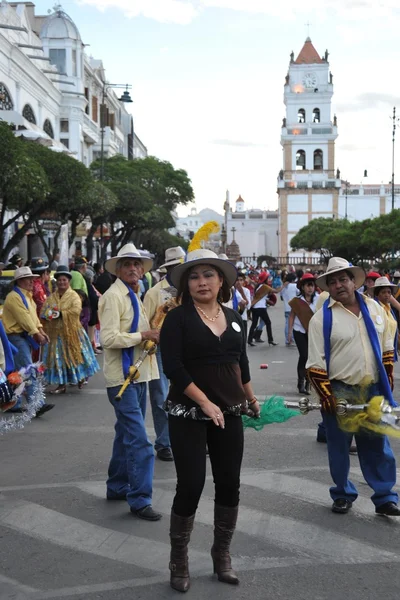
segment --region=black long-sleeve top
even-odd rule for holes
[[[220,337],[216,336],[202,320],[192,302],[173,309],[168,314],[161,329],[160,342],[164,374],[171,380],[171,385],[166,408],[171,414],[187,416],[194,418],[201,418],[202,413],[199,406],[184,394],[184,390],[193,382],[203,391],[210,400],[224,409],[235,414],[240,414],[240,406],[246,401],[243,385],[250,381],[249,363],[246,352],[246,337],[243,323],[239,314],[230,308],[222,307],[227,323],[227,328]]]

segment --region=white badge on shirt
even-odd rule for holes
[[[240,325],[238,323],[234,322],[232,322],[232,327],[236,332],[240,332],[241,330]]]
[[[381,316],[379,315],[377,315],[375,321],[376,319],[376,323],[379,324],[379,325],[383,323],[383,320]]]

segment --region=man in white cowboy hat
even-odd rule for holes
[[[37,315],[36,305],[32,296],[33,282],[39,275],[33,273],[29,267],[20,267],[15,270],[13,282],[14,288],[7,296],[4,303],[2,320],[8,339],[19,350],[14,356],[15,369],[20,369],[32,363],[32,349],[37,349],[48,343],[49,339]],[[54,404],[43,403],[35,415],[40,416],[53,408]],[[28,403],[32,401],[34,389],[31,384],[25,388]],[[10,412],[23,412],[20,400]]]
[[[108,472],[107,489],[107,499],[112,500],[127,500],[132,514],[146,520],[155,521],[160,519],[161,515],[152,509],[152,487],[154,463],[154,453],[152,445],[147,436],[145,426],[146,396],[146,383],[158,377],[157,361],[154,356],[148,356],[140,367],[140,376],[135,382],[130,384],[119,401],[115,399],[127,376],[129,367],[139,358],[141,341],[150,340],[157,344],[159,339],[159,330],[152,330],[143,306],[138,296],[139,282],[144,273],[151,269],[153,261],[141,255],[132,242],[122,247],[116,256],[105,261],[105,269],[118,278],[99,300],[99,317],[101,328],[101,340],[104,351],[104,373],[108,397],[115,410],[116,417],[114,446]]]
[[[166,249],[165,254],[165,263],[159,267],[167,271],[166,276],[158,283],[147,291],[144,300],[144,307],[152,328],[160,330],[164,319],[168,311],[177,305],[175,300],[177,291],[170,279],[169,275],[173,268],[184,261],[185,251],[179,246]],[[173,457],[170,446],[170,442],[168,428],[168,417],[163,407],[168,394],[169,384],[168,380],[163,371],[160,349],[158,349],[156,354],[159,373],[159,378],[149,382],[149,392],[154,426],[156,434],[155,449],[158,458],[163,461],[173,461]]]
[[[335,485],[329,490],[333,500],[332,511],[336,513],[347,513],[358,496],[355,486],[349,479],[349,451],[352,435],[339,429],[336,413],[336,398],[344,399],[353,404],[368,401],[374,396],[383,395],[389,403],[394,403],[389,380],[393,369],[393,341],[388,328],[383,308],[375,301],[357,292],[366,278],[363,269],[352,265],[342,258],[332,257],[329,262],[326,273],[317,278],[317,286],[331,295],[311,319],[309,329],[309,352],[307,365],[309,380],[320,397],[322,414],[326,432],[330,471]],[[386,436],[357,433],[355,435],[360,463],[365,480],[374,491],[372,498],[376,513],[381,515],[400,516],[400,510],[397,505],[398,495],[393,489],[396,481],[396,466],[395,459]]]

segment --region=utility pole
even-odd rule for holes
[[[397,123],[400,119],[396,117],[396,107],[393,107],[393,115],[391,118],[393,123],[392,138],[392,177],[391,184],[392,206],[392,211],[394,210],[395,206],[395,149],[395,138]]]

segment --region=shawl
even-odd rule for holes
[[[251,306],[252,307],[258,302],[268,295],[270,292],[272,288],[266,284],[262,284],[257,287],[252,301]]]
[[[369,312],[367,305],[362,295],[357,290],[355,293],[362,314],[378,369],[379,377],[379,385],[381,393],[391,406],[398,406],[393,398],[388,377],[382,359],[382,355],[378,335]],[[330,297],[323,303],[323,324],[324,346],[325,357],[328,377],[329,377],[330,349],[330,342],[332,327],[332,309],[329,307]]]
[[[80,320],[80,316],[82,308],[82,303],[80,297],[72,288],[68,288],[61,297],[58,291],[50,295],[44,304],[42,310],[41,317],[45,318],[46,310],[51,309],[60,311],[61,314],[59,318],[44,321],[44,328],[50,339],[49,358],[55,353],[58,339],[61,338],[62,344],[63,360],[67,367],[76,366],[83,362],[81,345],[81,336],[83,329]]]
[[[387,305],[384,304],[377,299],[376,300],[383,308],[387,314],[389,320],[392,316],[395,322],[396,326],[395,334],[394,339],[394,362],[398,362],[398,356],[397,343],[399,331],[397,322],[398,323],[396,315],[393,309]]]
[[[291,308],[300,321],[301,325],[302,325],[306,332],[308,332],[309,323],[314,314],[307,301],[299,297],[295,297],[288,303]]]

